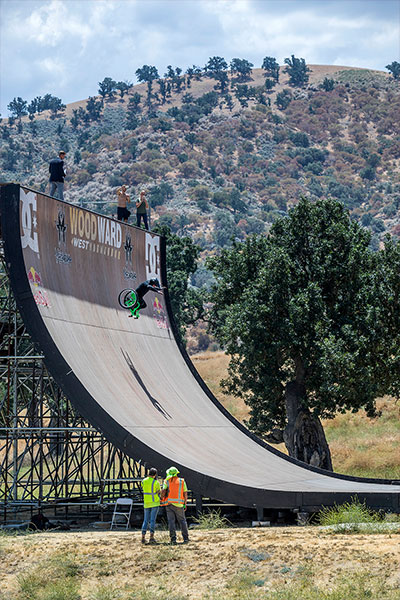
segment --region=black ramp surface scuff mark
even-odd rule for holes
[[[151,402],[154,407],[161,413],[163,417],[167,419],[171,419],[171,416],[151,394],[140,376],[131,359],[128,353],[121,348],[121,351],[124,358],[129,367],[130,370],[145,393]]]

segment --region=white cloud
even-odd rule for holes
[[[25,19],[19,11],[12,16],[9,16],[8,27],[10,34],[18,40],[22,40],[26,43],[30,43],[40,46],[49,46],[54,48],[63,43],[67,35],[77,39],[83,44],[92,34],[90,26],[71,10],[73,3],[69,4],[62,0],[51,0],[51,2],[45,3],[35,9],[30,13],[26,11],[27,15]],[[26,1],[26,5],[30,4]]]
[[[286,0],[60,0],[0,0],[2,23],[0,56],[2,84],[2,115],[6,113],[5,106],[15,95],[29,99],[47,92],[60,96],[65,103],[97,94],[97,85],[106,75],[118,80],[135,80],[135,70],[145,64],[155,65],[162,77],[168,64],[185,69],[192,64],[203,66],[210,56],[219,55],[230,61],[232,57],[247,58],[258,68],[266,55],[275,56],[280,63],[292,53],[312,64],[336,64],[384,69],[385,64],[399,59],[399,25],[394,6],[400,6],[399,2],[382,1]]]
[[[60,78],[65,79],[66,65],[63,61],[58,58],[47,57],[41,60],[35,61],[36,67],[44,73],[46,72],[54,76],[54,75]]]
[[[355,66],[361,66],[359,62],[365,63],[371,60],[371,54],[375,53],[375,61],[379,56],[378,47],[396,46],[396,40],[399,40],[399,22],[388,23],[383,14],[381,19],[371,15],[361,15],[356,19],[345,14],[341,16],[326,11],[322,2],[315,2],[313,6],[308,3],[307,9],[300,9],[301,2],[297,3],[297,8],[287,12],[277,13],[273,2],[270,13],[266,7],[260,14],[258,5],[248,0],[236,0],[229,3],[225,0],[218,2],[207,2],[207,5],[219,21],[226,37],[236,49],[244,55],[258,55],[261,59],[266,53],[276,56],[280,62],[292,53],[305,58],[310,63],[319,63],[321,54],[329,47],[332,58],[332,62],[336,62],[335,49],[352,48],[345,63],[351,65],[351,60],[355,60]],[[361,56],[356,47],[361,44],[369,52]]]

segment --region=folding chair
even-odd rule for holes
[[[110,528],[111,530],[115,526],[116,528],[121,527],[128,529],[129,526],[133,503],[133,499],[123,497],[116,500]]]

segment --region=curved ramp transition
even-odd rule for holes
[[[118,292],[155,276],[166,286],[165,251],[164,240],[156,235],[41,194],[16,184],[1,186],[1,223],[3,244],[11,282],[18,306],[27,328],[44,355],[47,367],[79,412],[114,444],[129,455],[162,469],[175,464],[186,478],[191,489],[203,495],[242,506],[293,508],[327,505],[348,500],[356,494],[370,505],[399,510],[400,482],[354,478],[316,469],[285,456],[258,439],[226,412],[203,383],[183,349],[176,342],[168,297],[152,293],[146,295],[147,306],[138,320],[128,318],[129,313],[118,305]]]

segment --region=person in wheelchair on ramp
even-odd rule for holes
[[[131,314],[128,316],[138,319],[140,310],[144,309],[147,305],[143,297],[150,291],[161,293],[163,289],[160,285],[158,278],[152,278],[141,283],[135,290],[124,290],[120,295],[120,304],[125,308],[129,308]]]

